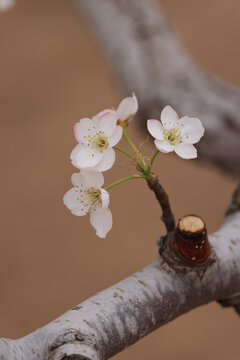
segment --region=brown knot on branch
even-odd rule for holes
[[[164,259],[175,271],[183,274],[187,272],[194,267],[200,278],[203,276],[208,266],[214,262],[215,262],[215,253],[211,248],[208,239],[206,227],[204,221],[199,217],[195,215],[186,215],[180,219],[174,232],[168,235],[165,239],[161,238],[159,253]]]
[[[199,217],[195,215],[188,215],[181,218],[178,223],[175,233],[173,248],[184,261],[190,265],[199,265],[206,261],[210,254],[210,247],[207,235],[206,227],[204,221]]]
[[[159,183],[159,179],[157,175],[151,173],[147,181],[149,187],[154,193],[162,209],[162,214],[161,218],[165,225],[167,230],[167,235],[160,237],[158,242],[160,254],[168,264],[170,266],[178,272],[185,273],[191,268],[197,266],[200,277],[203,275],[208,265],[215,261],[215,257],[213,252],[210,247],[207,235],[206,227],[204,221],[199,217],[195,215],[188,215],[183,217],[179,220],[176,229],[175,226],[175,219],[170,205],[168,196],[161,184]]]

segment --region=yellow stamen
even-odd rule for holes
[[[174,129],[164,130],[164,140],[166,140],[171,145],[176,145],[176,143],[180,143],[182,142],[181,133],[179,130],[180,129],[172,128]]]
[[[103,133],[102,132],[98,132],[95,137],[88,136],[89,140],[89,145],[94,148],[100,151],[101,152],[109,147],[108,137]]]

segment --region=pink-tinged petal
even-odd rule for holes
[[[191,144],[185,143],[181,143],[183,144],[177,144],[174,148],[175,153],[181,157],[181,158],[186,159],[192,159],[197,157],[197,151],[195,147]]]
[[[124,122],[125,120],[131,121],[132,118],[136,113],[138,109],[138,102],[136,97],[134,93],[132,96],[133,97],[127,97],[122,100],[119,105],[117,110],[116,111],[117,119],[119,119]]]
[[[116,123],[117,121],[115,113],[107,112],[106,111],[98,120],[98,126],[100,130],[104,132],[104,134],[108,136],[109,137],[113,134],[116,129]]]
[[[64,195],[63,200],[64,204],[69,208],[74,215],[79,216],[83,216],[87,214],[90,209],[91,204],[83,203],[81,203],[80,193],[79,192],[78,188],[72,188]]]
[[[80,173],[76,173],[72,175],[71,179],[74,186],[79,186],[80,188],[87,189],[91,188],[91,187],[100,189],[103,186],[104,182],[104,178],[102,173],[98,171],[91,169],[82,169]]]
[[[104,109],[104,110],[100,112],[94,116],[93,117],[92,119],[96,121],[98,121],[100,117],[106,113],[109,113],[114,114],[115,112],[114,110],[110,109]]]
[[[193,118],[186,116],[184,116],[179,120],[178,125],[179,128],[181,133],[182,139],[183,141],[188,143],[193,144],[197,143],[203,135],[205,130],[204,129],[201,122],[198,118]]]
[[[147,126],[148,130],[153,137],[159,140],[163,140],[163,128],[160,122],[160,121],[153,119],[149,119],[147,122]]]
[[[167,105],[169,106],[165,106],[161,113],[161,121],[164,129],[171,129],[175,127],[176,127],[178,119],[179,119],[178,115],[174,109],[171,106]]]
[[[97,165],[101,160],[103,156],[103,154],[95,149],[92,148],[84,145],[77,145],[79,146],[75,147],[70,156],[70,158],[72,161],[73,166],[74,166],[80,169],[85,168],[93,167]]]
[[[115,151],[111,148],[109,148],[102,152],[103,156],[103,157],[101,161],[93,168],[96,170],[102,172],[109,170],[113,165],[115,161]]]
[[[95,228],[96,232],[96,235],[101,238],[105,238],[107,233],[111,230],[113,221],[112,220],[112,214],[110,210],[111,209],[104,209],[99,205],[95,205],[97,206],[93,207],[90,213],[90,221],[91,225]]]
[[[113,133],[111,137],[110,136],[108,140],[109,144],[109,147],[112,147],[116,145],[121,139],[123,130],[122,126],[117,126],[115,131]]]
[[[101,192],[101,203],[102,209],[107,209],[109,205],[110,200],[109,198],[109,194],[106,190],[102,189],[100,190]]]
[[[88,118],[82,118],[79,122],[75,124],[74,129],[74,134],[77,141],[82,144],[87,145],[88,141],[88,136],[93,137],[96,135],[97,129],[96,121],[93,120]]]
[[[156,147],[157,147],[158,150],[164,153],[168,153],[174,150],[174,146],[170,145],[167,141],[163,140],[155,140],[154,142]]]

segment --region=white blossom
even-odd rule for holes
[[[105,238],[107,233],[111,230],[112,226],[112,214],[109,208],[109,193],[105,190],[102,187],[104,183],[104,179],[103,174],[94,170],[83,170],[79,173],[73,174],[71,179],[74,187],[72,188],[64,195],[63,200],[64,204],[71,210],[72,214],[79,216],[83,216],[90,212],[90,221],[91,225],[95,228],[97,236],[101,238]]]
[[[127,125],[132,119],[136,113],[138,109],[138,102],[136,97],[134,93],[133,93],[132,97],[127,97],[122,100],[119,105],[116,111],[115,111],[118,121],[118,123]]]
[[[179,119],[178,115],[172,107],[167,106],[162,110],[161,117],[161,122],[157,120],[153,119],[148,120],[147,124],[148,130],[153,137],[156,138],[154,142],[158,150],[164,153],[168,153],[174,151],[181,157],[185,159],[192,159],[197,157],[197,151],[193,144],[197,143],[204,134],[204,129],[201,122],[198,118],[194,118],[186,116]]]
[[[113,166],[115,159],[115,152],[112,147],[118,143],[122,136],[122,127],[117,124],[117,119],[113,110],[106,110],[94,116],[92,119],[84,118],[75,124],[74,131],[76,139],[79,143],[72,152],[70,157],[74,166],[80,169],[87,168],[93,168],[99,171],[105,171],[109,169]]]

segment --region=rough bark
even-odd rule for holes
[[[181,116],[186,115],[198,117],[202,120],[207,133],[199,145],[199,154],[203,159],[221,165],[224,169],[236,174],[240,174],[240,115],[240,89],[229,85],[205,72],[197,66],[187,54],[179,40],[170,29],[161,7],[156,4],[154,0],[74,0],[79,6],[89,16],[91,29],[95,32],[102,45],[105,53],[126,94],[135,91],[140,103],[140,116],[144,124],[148,118],[159,117],[161,109],[168,104],[172,105]]]
[[[94,360],[107,359],[140,339],[147,334],[184,313],[194,308],[211,301],[229,298],[237,300],[240,292],[240,210],[227,217],[224,224],[220,230],[212,235],[209,240],[215,257],[215,262],[209,263],[204,267],[194,267],[178,264],[178,267],[172,267],[167,264],[162,257],[157,258],[154,262],[133,275],[90,298],[47,325],[27,336],[18,340],[0,339],[0,360],[14,360],[18,359],[31,360],[89,359]]]

